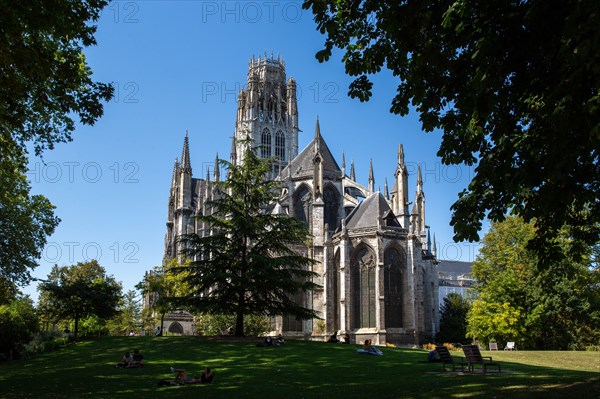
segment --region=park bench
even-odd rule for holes
[[[449,351],[447,347],[443,346],[436,346],[436,351],[442,363],[443,370],[446,371],[446,364],[452,365],[452,371],[456,371],[456,367],[460,367],[461,371],[464,371],[464,364],[462,361],[459,363],[454,360]]]
[[[482,356],[479,349],[478,345],[463,345],[462,348],[465,355],[468,366],[468,370],[473,373],[475,364],[481,366],[484,374],[487,372],[487,368],[491,366],[496,368],[497,366],[498,372],[501,372],[501,365],[492,361],[492,356]]]

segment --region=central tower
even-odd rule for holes
[[[268,59],[265,53],[265,58],[252,59],[249,64],[246,88],[241,90],[239,94],[234,136],[232,145],[231,162],[237,165],[243,162],[244,146],[244,140],[250,138],[254,147],[258,148],[257,154],[263,158],[273,158],[271,179],[293,159],[298,155],[298,116],[295,81],[291,76],[286,82],[285,64],[281,58],[274,59],[272,54]]]

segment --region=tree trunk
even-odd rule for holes
[[[161,333],[164,337],[166,335],[164,331],[164,319],[166,312],[163,312],[161,315],[160,327]]]
[[[236,321],[235,336],[240,337],[244,336],[244,312],[240,310],[238,310],[236,314]]]
[[[73,333],[75,338],[77,338],[78,334],[78,327],[79,317],[76,313],[74,321],[74,333]]]

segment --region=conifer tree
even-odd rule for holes
[[[186,279],[191,289],[181,302],[203,313],[236,315],[235,336],[243,336],[245,315],[291,315],[303,320],[317,317],[316,312],[291,300],[296,293],[309,291],[317,286],[311,281],[315,273],[311,271],[313,261],[304,255],[308,250],[305,243],[309,241],[308,231],[302,222],[287,215],[271,213],[268,208],[277,202],[278,182],[265,179],[270,169],[270,161],[258,157],[253,149],[248,144],[242,165],[234,165],[225,161],[220,162],[228,168],[228,179],[217,183],[215,199],[207,202],[212,212],[198,217],[199,222],[204,223],[207,234],[203,236],[187,235],[180,240],[186,249],[182,252],[192,262],[181,268],[188,275]]]

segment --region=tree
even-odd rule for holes
[[[443,343],[465,343],[465,341],[467,330],[467,314],[470,308],[470,304],[467,299],[456,293],[451,293],[444,298],[442,306],[440,310],[440,330],[436,337],[436,342]]]
[[[102,100],[109,101],[114,93],[111,85],[93,81],[82,48],[96,44],[94,36],[97,27],[89,23],[97,20],[102,9],[108,2],[101,0],[85,0],[76,2],[65,0],[33,0],[25,2],[1,2],[0,10],[0,187],[0,276],[15,285],[26,285],[30,280],[29,271],[34,268],[49,235],[53,232],[59,221],[53,214],[54,208],[46,198],[40,195],[30,195],[30,187],[26,180],[27,162],[27,145],[32,145],[36,155],[41,155],[47,149],[52,149],[56,143],[70,141],[75,127],[74,117],[79,117],[80,123],[93,125],[103,112]]]
[[[37,156],[47,149],[52,149],[56,143],[71,141],[71,134],[75,129],[74,116],[78,116],[82,124],[93,124],[103,113],[102,100],[109,101],[114,93],[111,84],[95,82],[91,79],[92,72],[86,61],[83,48],[97,44],[94,36],[97,27],[90,23],[98,20],[101,11],[109,2],[104,0],[85,0],[76,2],[65,0],[34,0],[26,2],[3,2],[0,11],[0,24],[2,31],[0,38],[0,48],[2,55],[0,59],[0,123],[3,141],[11,142],[25,153],[24,144],[32,141]]]
[[[221,314],[201,314],[196,317],[196,324],[199,334],[211,336],[229,334],[230,328],[232,332],[236,322],[236,315],[234,314],[227,315]],[[246,315],[244,318],[244,329],[243,334],[247,336],[262,336],[266,334],[272,329],[270,321],[268,317],[263,315]]]
[[[164,331],[164,318],[167,313],[176,311],[181,309],[182,305],[174,299],[189,294],[189,286],[185,280],[187,276],[187,272],[182,272],[179,262],[175,259],[165,266],[158,266],[145,276],[143,281],[137,284],[136,288],[142,292],[142,295],[149,297],[150,312],[156,312],[159,317],[161,331]]]
[[[111,334],[125,335],[130,331],[138,331],[142,326],[142,306],[135,290],[128,290],[120,299],[118,309],[118,314],[112,319],[108,323],[109,330]]]
[[[7,304],[0,305],[0,354],[7,356],[10,360],[13,354],[23,349],[25,345],[31,341],[38,330],[38,318],[32,302],[30,298],[26,296],[20,296]]]
[[[410,104],[418,111],[424,131],[443,130],[443,138],[438,154],[445,164],[477,165],[473,179],[452,207],[455,240],[478,240],[483,217],[501,222],[509,211],[535,223],[537,238],[531,242],[540,257],[558,258],[561,249],[548,245],[565,225],[572,227],[577,240],[590,245],[599,241],[600,211],[600,97],[598,91],[600,84],[599,52],[600,34],[600,4],[594,0],[475,2],[436,1],[304,0],[303,8],[312,10],[319,31],[326,36],[324,48],[315,55],[320,62],[326,61],[332,56],[334,47],[344,50],[343,60],[347,74],[356,77],[349,87],[349,96],[365,101],[371,97],[372,83],[368,77],[386,67],[398,78],[399,84],[390,111],[402,115],[408,114]]]
[[[468,330],[466,336],[482,343],[497,342],[518,342],[520,346],[525,348],[529,346],[525,342],[527,341],[526,318],[523,306],[516,306],[509,302],[501,302],[492,298],[488,295],[482,294],[481,297],[475,300],[468,314]]]
[[[563,259],[547,264],[542,268],[536,254],[527,248],[527,242],[535,236],[535,227],[518,217],[509,217],[503,222],[493,223],[485,237],[478,257],[473,266],[473,275],[478,282],[475,289],[478,295],[468,315],[468,335],[484,342],[492,338],[501,341],[516,341],[523,348],[549,349],[581,348],[586,345],[597,344],[600,340],[600,287],[598,274],[592,266],[591,254],[593,249],[588,248],[588,256],[584,262],[568,257],[569,245],[575,245],[566,228],[555,244],[562,251]]]
[[[270,169],[270,160],[259,158],[248,144],[244,156],[244,162],[238,166],[225,161],[221,161],[228,169],[228,179],[218,183],[216,198],[208,202],[213,212],[197,217],[212,234],[202,237],[195,235],[185,237],[182,241],[185,248],[184,253],[188,259],[196,259],[182,269],[190,274],[186,279],[192,289],[182,301],[202,313],[236,314],[235,336],[242,336],[244,331],[244,316],[249,314],[258,315],[274,315],[289,314],[301,319],[316,318],[316,312],[292,301],[294,294],[313,289],[317,286],[310,280],[316,274],[310,270],[313,260],[298,254],[297,250],[306,250],[305,244],[309,237],[307,229],[302,222],[286,215],[268,213],[267,207],[276,202],[278,183],[265,179]]]
[[[105,320],[111,318],[117,314],[121,291],[120,283],[116,282],[113,276],[107,276],[105,269],[95,260],[83,263],[77,263],[76,265],[59,267],[55,265],[48,276],[48,281],[39,285],[40,295],[39,308],[46,318],[50,318],[56,321],[63,319],[69,319],[74,321],[74,336],[78,334],[79,321],[93,315]]]
[[[25,177],[25,156],[11,153],[7,158],[0,158],[0,211],[0,284],[5,290],[14,292],[17,286],[29,283],[31,279],[30,271],[34,269],[45,245],[47,237],[52,234],[60,219],[53,215],[54,206],[44,197],[40,195],[29,196],[30,186]],[[5,153],[5,141],[0,136],[0,152]]]

